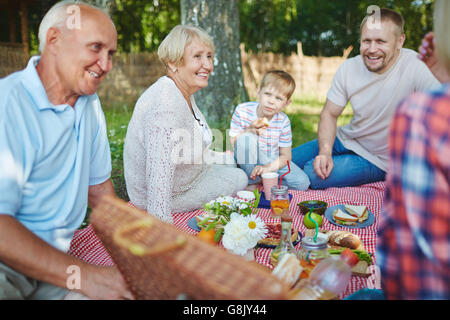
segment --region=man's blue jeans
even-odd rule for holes
[[[253,134],[241,134],[235,143],[235,147],[234,156],[238,167],[245,171],[249,179],[249,184],[255,184],[260,182],[260,176],[256,177],[255,180],[250,179],[251,172],[256,165],[265,165],[277,159],[277,157],[269,156],[259,150],[258,138]],[[290,173],[283,177],[282,184],[287,186],[291,189],[304,191],[308,189],[309,183],[308,176],[297,166],[291,161],[290,164]],[[277,171],[279,178],[285,173],[289,171],[287,165]]]
[[[310,180],[310,189],[325,189],[331,187],[341,187],[356,186],[377,181],[385,180],[385,172],[373,164],[352,151],[345,148],[337,137],[333,146],[332,155],[334,167],[328,178],[323,180],[314,173],[313,163],[314,159],[319,153],[318,139],[306,143],[292,150],[292,161],[304,171],[308,176]]]

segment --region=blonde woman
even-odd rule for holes
[[[208,34],[200,28],[186,25],[178,25],[165,37],[158,50],[158,56],[165,65],[167,73],[144,92],[137,102],[127,132],[124,149],[124,166],[127,191],[132,202],[138,207],[166,222],[172,223],[172,213],[198,209],[205,203],[222,195],[232,195],[247,187],[248,181],[246,174],[242,170],[230,165],[209,164],[210,153],[209,147],[212,142],[212,133],[196,103],[193,94],[208,85],[208,80],[213,69],[214,44]]]

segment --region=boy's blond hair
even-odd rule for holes
[[[281,92],[286,97],[288,101],[292,95],[294,91],[296,86],[295,81],[292,76],[288,73],[281,70],[271,70],[266,73],[263,78],[260,85],[260,90],[265,87],[272,87],[277,90]]]

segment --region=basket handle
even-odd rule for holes
[[[142,228],[147,227],[151,228],[153,226],[154,222],[153,218],[146,217],[118,227],[113,234],[113,241],[123,248],[127,249],[133,254],[137,256],[152,255],[171,250],[183,246],[186,242],[186,238],[181,235],[177,236],[175,240],[171,242],[163,244],[158,244],[154,246],[149,248],[139,243],[133,241],[124,236],[124,233]]]

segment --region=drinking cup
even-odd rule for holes
[[[271,189],[272,187],[277,185],[278,183],[278,173],[274,172],[269,172],[261,175],[263,186],[264,191],[266,200],[270,201],[271,199]]]

